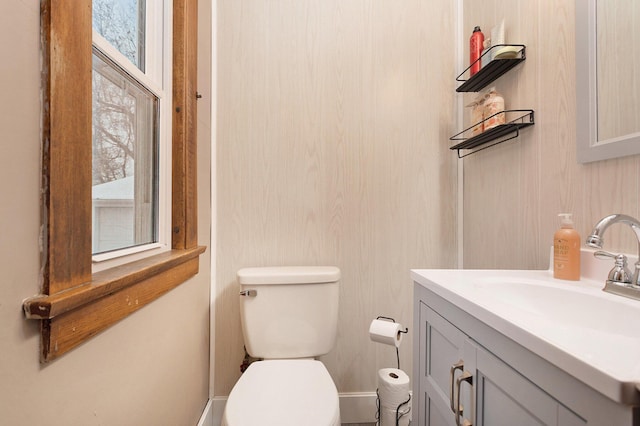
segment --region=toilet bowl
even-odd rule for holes
[[[267,267],[263,268],[246,268],[237,272],[240,286],[240,314],[246,350],[252,357],[265,359],[251,364],[235,385],[228,398],[222,418],[222,426],[340,426],[340,413],[338,392],[325,366],[314,358],[327,353],[333,348],[337,332],[339,268],[334,267]]]
[[[222,426],[340,426],[340,418],[338,392],[328,372],[322,363],[316,360],[266,360],[252,363],[234,387],[227,401],[222,421]]]

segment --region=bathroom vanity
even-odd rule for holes
[[[575,282],[555,280],[549,271],[434,270],[413,270],[414,292],[414,355],[413,380],[414,404],[412,426],[469,425],[557,425],[567,426],[590,425],[633,425],[639,422],[640,393],[636,385],[640,380],[640,302],[602,292],[603,282],[587,279]]]

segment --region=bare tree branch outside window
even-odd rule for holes
[[[141,11],[144,10],[144,2],[136,0],[93,0],[93,28],[116,48],[135,65],[144,72],[144,65],[143,50],[144,42],[144,18]]]

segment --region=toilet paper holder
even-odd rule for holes
[[[378,320],[382,319],[385,320],[390,321],[394,323],[396,323],[395,319],[390,317],[383,316],[379,316],[375,319]],[[399,350],[397,346],[396,347],[397,367],[399,369],[400,369],[400,365]],[[408,334],[409,329],[406,326],[404,330],[398,330],[398,338],[400,335],[400,333],[404,334]]]
[[[379,316],[375,319],[383,319],[388,320],[394,323],[396,323],[395,319],[391,318],[392,317]],[[408,329],[409,328],[405,327],[405,330],[399,330],[399,333],[407,334],[408,333]]]
[[[376,389],[376,425],[379,426],[394,426],[393,425],[388,425],[390,419],[386,417],[387,413],[393,416],[393,411],[390,413],[385,410],[385,416],[383,416],[379,389]],[[403,325],[396,323],[394,318],[383,316],[378,316],[375,320],[385,320],[397,324],[397,337],[398,341],[395,346],[397,361],[397,369],[400,370],[399,343],[401,334],[408,334],[409,329],[405,326],[403,331]],[[406,400],[398,405],[395,410],[395,420],[394,424],[396,426],[400,426],[400,419],[411,412],[411,407],[409,404],[411,400],[411,393],[409,392]],[[399,377],[393,373],[388,374],[395,379]],[[382,417],[386,418],[385,423],[381,425]],[[379,342],[389,344],[385,341],[375,340]],[[409,420],[409,425],[411,424],[411,420]],[[393,410],[392,406],[388,407]],[[403,425],[406,424],[403,420]]]

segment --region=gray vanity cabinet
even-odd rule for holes
[[[534,425],[567,426],[594,425],[632,425],[632,407],[619,406],[533,354],[420,285],[415,284],[414,329],[418,333],[414,341],[414,393],[413,426],[452,426],[461,425],[492,426]],[[458,420],[453,411],[460,397]],[[566,395],[567,403],[562,402]]]
[[[531,425],[576,426],[586,424],[580,419],[536,386],[481,346],[424,303],[420,303],[420,337],[425,341],[419,346],[422,350],[419,358],[423,367],[419,377],[424,380],[424,389],[420,395],[420,402],[424,401],[424,408],[420,405],[419,410],[423,414],[424,421],[413,421],[419,425],[439,426],[456,425],[456,415],[453,409],[460,399],[458,421],[460,425],[510,426],[515,425],[526,426]],[[465,374],[472,376],[465,381],[460,378]]]

